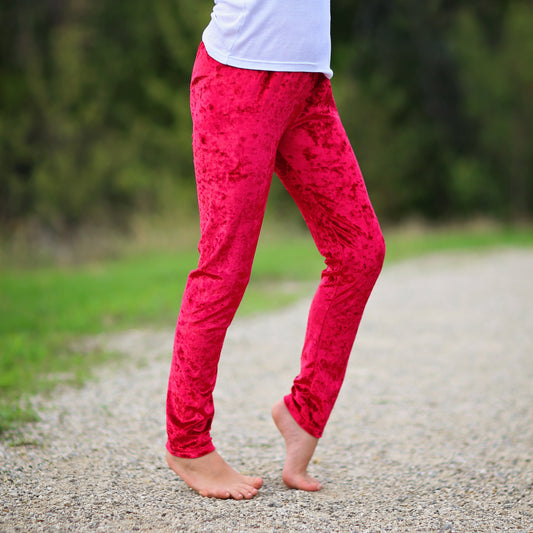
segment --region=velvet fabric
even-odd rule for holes
[[[356,159],[338,115],[328,79],[322,73],[256,71],[237,68],[221,64],[209,57],[201,44],[194,67],[191,84],[191,110],[193,122],[193,147],[200,217],[199,265],[188,277],[176,328],[167,400],[167,448],[174,456],[196,458],[215,450],[209,435],[214,412],[212,395],[216,380],[218,363],[226,331],[232,320],[248,282],[274,170],[298,206],[325,261],[326,267],[311,306],[301,360],[301,370],[285,400],[287,408],[301,427],[316,438],[321,436],[342,384],[348,360],[365,305],[381,269],[385,251],[383,238]]]

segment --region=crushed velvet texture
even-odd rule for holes
[[[177,323],[167,400],[168,451],[173,455],[192,458],[204,455],[214,450],[209,433],[214,413],[212,394],[216,380],[218,362],[227,328],[232,320],[248,282],[273,172],[277,174],[297,204],[326,263],[319,286],[311,306],[301,361],[301,370],[285,400],[288,409],[300,426],[316,438],[321,436],[342,384],[348,360],[365,305],[381,269],[385,251],[383,238],[355,157],[339,118],[328,79],[320,73],[291,73],[245,70],[223,65],[210,58],[200,45],[193,72],[191,86],[191,109],[193,121],[193,145],[201,228],[199,267],[189,275]]]

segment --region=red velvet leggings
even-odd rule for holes
[[[191,109],[193,121],[193,147],[200,217],[199,265],[189,275],[177,323],[167,399],[168,451],[175,456],[195,458],[213,451],[210,430],[214,412],[212,395],[216,380],[218,361],[227,329],[234,316],[248,282],[273,172],[277,174],[297,204],[325,261],[326,266],[311,306],[301,360],[301,370],[285,400],[288,409],[300,426],[315,438],[321,436],[340,389],[362,313],[382,266],[385,251],[383,238],[355,157],[339,118],[328,79],[320,73],[278,72],[246,70],[220,64],[208,56],[204,48],[200,46],[193,71],[191,86]]]

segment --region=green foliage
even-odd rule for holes
[[[200,19],[208,15],[193,2],[94,2],[80,1],[65,3],[6,3],[0,8],[1,26],[10,30],[2,70],[2,110],[0,116],[0,155],[2,166],[0,181],[0,217],[6,224],[32,218],[57,229],[101,219],[120,225],[133,210],[160,207],[165,201],[180,205],[180,187],[191,188],[192,165],[188,103],[188,81],[201,26]]]
[[[78,226],[94,224],[127,227],[132,214],[195,209],[188,90],[195,51],[212,7],[212,0],[170,0],[107,2],[100,0],[76,0],[69,2],[4,0],[0,5],[0,221],[4,235],[28,224],[65,234]],[[359,158],[379,217],[394,220],[415,214],[431,219],[482,214],[503,218],[528,218],[533,208],[531,131],[533,120],[531,90],[533,17],[531,4],[523,0],[470,0],[463,2],[396,0],[332,1],[334,87],[342,117]],[[287,196],[275,189],[271,199],[281,213],[286,210]]]
[[[461,81],[464,89],[466,110],[477,125],[476,145],[473,151],[479,161],[484,164],[485,188],[479,186],[477,194],[471,196],[467,207],[509,213],[524,217],[530,215],[533,202],[533,154],[531,140],[533,136],[533,55],[533,6],[527,2],[515,2],[510,5],[502,29],[497,47],[487,41],[476,18],[470,12],[462,12],[456,24],[456,52],[461,64]]]
[[[533,119],[531,113],[531,38],[533,27],[531,4],[520,0],[487,2],[471,1],[459,3],[373,0],[339,5],[343,15],[353,18],[352,46],[339,42],[337,77],[338,100],[346,126],[361,162],[377,212],[386,218],[399,219],[407,215],[418,214],[430,219],[484,214],[502,218],[528,218],[533,208],[531,146],[530,142]]]

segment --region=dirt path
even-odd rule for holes
[[[484,532],[501,531],[533,533],[533,250],[508,250],[474,255],[444,255],[415,260],[385,268],[369,304],[343,389],[311,469],[325,487],[315,495],[286,489],[280,479],[284,448],[269,417],[270,405],[285,393],[297,369],[308,304],[307,300],[277,313],[237,320],[229,331],[216,392],[215,440],[222,454],[238,469],[261,474],[266,482],[258,497],[245,502],[207,500],[194,494],[166,468],[163,461],[164,431],[164,399],[173,332],[131,331],[105,339],[106,345],[130,354],[126,363],[102,370],[100,377],[80,390],[66,390],[39,405],[42,421],[24,429],[24,443],[0,442],[0,531],[115,532],[127,531],[196,532]]]

